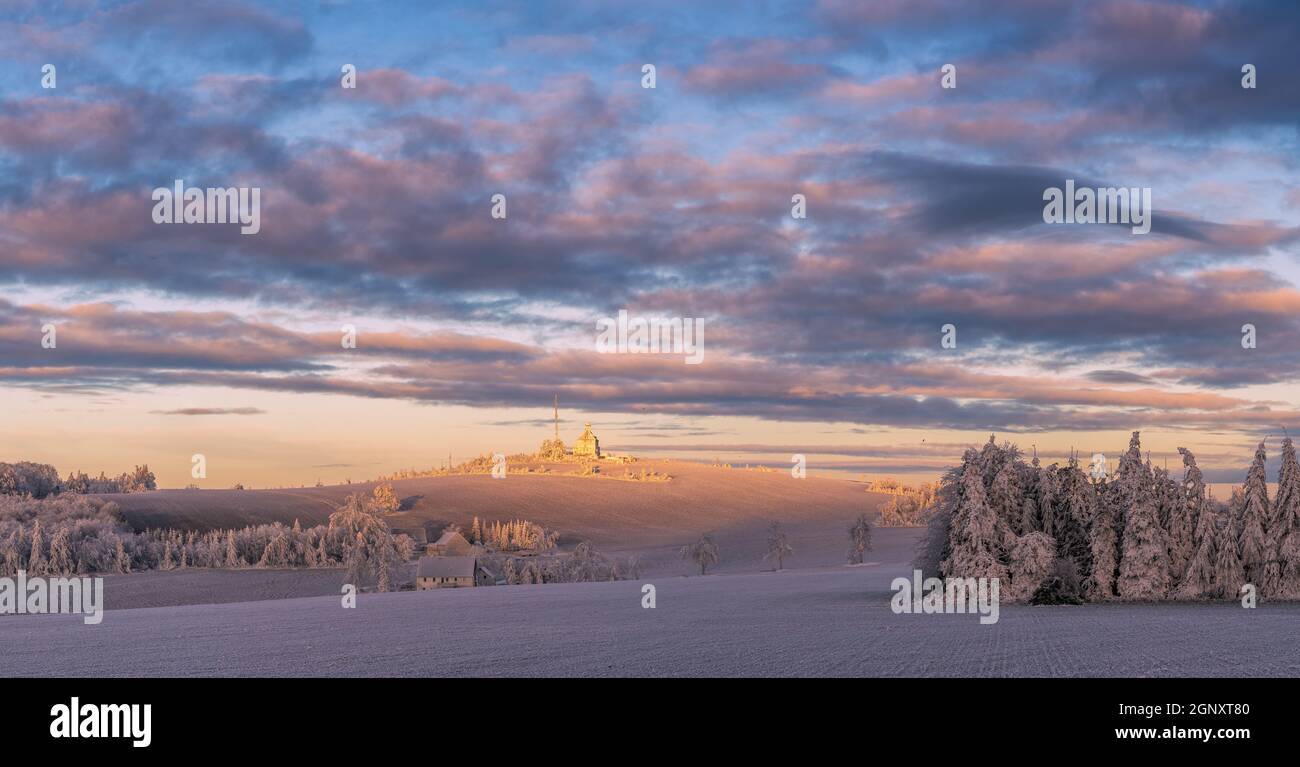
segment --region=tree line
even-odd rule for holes
[[[13,577],[20,569],[34,576],[117,573],[194,568],[345,568],[347,583],[373,583],[380,592],[394,589],[400,577],[399,567],[414,555],[414,540],[403,534],[394,535],[382,516],[382,506],[371,498],[354,493],[329,518],[328,524],[304,527],[295,521],[292,526],[276,523],[200,532],[171,529],[132,530],[123,520],[115,503],[73,495],[59,495],[40,499],[29,496],[0,497],[0,573]]]
[[[111,479],[102,472],[96,479],[83,472],[70,472],[66,479],[61,480],[56,468],[51,465],[23,461],[15,463],[0,463],[0,495],[25,496],[40,499],[62,493],[81,494],[136,493],[157,489],[156,478],[146,465],[136,466],[131,473],[125,472]]]
[[[1225,506],[1215,501],[1190,450],[1179,448],[1185,470],[1181,482],[1142,458],[1139,433],[1135,431],[1113,477],[1091,478],[1072,455],[1066,466],[1040,466],[1037,456],[1027,464],[1018,448],[1008,443],[998,446],[992,436],[981,450],[967,449],[961,464],[946,473],[936,493],[935,511],[914,563],[929,576],[1000,578],[1006,599],[1038,603],[1075,603],[1086,601],[1238,598],[1249,583],[1262,598],[1300,599],[1300,468],[1291,438],[1283,439],[1277,494],[1269,498],[1265,468],[1266,448],[1261,440],[1244,482]]]

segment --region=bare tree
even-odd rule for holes
[[[775,559],[777,564],[776,568],[778,571],[783,569],[783,559],[793,553],[793,548],[789,546],[786,534],[778,522],[773,522],[769,529],[767,544],[767,552],[763,559]]]
[[[859,515],[852,527],[848,528],[851,544],[848,554],[848,560],[850,564],[862,564],[865,559],[865,553],[871,549],[872,543],[872,529],[866,513]]]
[[[719,550],[710,533],[705,533],[697,542],[682,547],[680,551],[682,560],[691,560],[700,567],[700,575],[706,575],[708,566],[714,566],[720,561]]]

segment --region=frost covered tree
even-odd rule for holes
[[[764,559],[775,559],[777,571],[783,570],[783,562],[786,557],[793,553],[793,549],[788,543],[788,537],[778,522],[773,522],[769,529],[767,541],[767,550]]]
[[[1058,469],[1053,482],[1054,491],[1051,515],[1051,535],[1057,542],[1058,556],[1072,561],[1078,574],[1090,573],[1092,566],[1091,541],[1089,532],[1095,512],[1096,499],[1095,492],[1087,476],[1079,466],[1077,456],[1071,455],[1066,467]]]
[[[1178,451],[1183,456],[1184,476],[1182,484],[1171,484],[1165,491],[1166,503],[1170,504],[1167,526],[1169,541],[1171,582],[1176,585],[1186,574],[1192,558],[1196,551],[1196,527],[1199,514],[1205,503],[1203,475],[1196,465],[1194,456],[1185,448],[1179,447]]]
[[[848,531],[851,543],[848,555],[848,563],[853,564],[862,564],[865,559],[865,555],[872,545],[872,529],[866,514],[860,514],[853,525]]]
[[[697,542],[682,547],[680,551],[681,558],[695,563],[700,569],[700,575],[706,575],[708,567],[717,565],[720,560],[719,549],[711,534],[705,533]]]
[[[396,494],[393,487],[390,483],[383,483],[375,487],[372,492],[372,502],[378,513],[394,513],[400,509],[401,503]]]
[[[1003,563],[1005,547],[1004,524],[988,505],[980,469],[977,464],[970,464],[962,476],[957,504],[951,523],[948,558],[941,564],[941,572],[945,577],[976,578],[981,577],[1007,579],[1007,571]]]
[[[68,575],[75,574],[76,570],[71,549],[69,533],[67,526],[61,525],[55,532],[51,539],[49,547],[49,561],[47,572],[52,575]]]
[[[978,453],[973,462],[980,472],[982,481],[987,491],[992,484],[995,478],[1005,464],[1017,460],[1021,454],[1018,448],[1011,444],[1006,442],[1000,447],[996,443],[995,435],[990,434],[989,440]]]
[[[1296,452],[1290,436],[1283,439],[1282,464],[1279,470],[1278,488],[1273,507],[1273,514],[1269,529],[1273,552],[1273,559],[1266,567],[1264,590],[1266,594],[1287,599],[1300,599],[1300,466],[1297,462]]]
[[[1099,496],[1089,530],[1089,554],[1091,561],[1088,578],[1085,584],[1085,592],[1090,600],[1101,601],[1115,597],[1115,584],[1118,565],[1118,538],[1115,525],[1117,503],[1113,499],[1121,490],[1111,482],[1105,485],[1093,484]]]
[[[131,571],[131,560],[125,549],[123,541],[119,538],[115,543],[114,552],[115,565],[114,569],[121,574],[129,574]]]
[[[1056,541],[1042,532],[1031,532],[1018,539],[1010,554],[1009,569],[1010,583],[1004,594],[1012,601],[1027,601],[1032,597],[1047,578],[1056,559]]]
[[[266,568],[278,568],[290,566],[290,545],[288,532],[276,522],[272,536],[267,543],[256,566]]]
[[[1023,506],[1025,498],[1021,485],[1021,478],[1016,463],[1007,460],[995,476],[987,492],[987,503],[992,512],[1017,535],[1024,533],[1023,524]]]
[[[19,570],[23,567],[22,563],[20,533],[20,529],[15,529],[9,534],[0,557],[0,572],[5,576],[15,576]]]
[[[33,525],[30,541],[30,548],[26,568],[27,574],[32,576],[43,575],[47,572],[44,552],[45,544],[40,519],[38,518]]]
[[[942,563],[950,556],[952,519],[959,499],[962,477],[975,464],[978,454],[972,447],[964,451],[961,464],[947,469],[940,481],[935,496],[935,510],[927,524],[925,533],[917,544],[912,564],[915,569],[921,570],[925,577],[939,577],[942,573]]]
[[[1118,594],[1119,568],[1125,544],[1123,539],[1130,512],[1149,490],[1151,483],[1150,474],[1142,462],[1139,432],[1133,431],[1127,451],[1120,459],[1118,468],[1112,480],[1093,483],[1096,500],[1096,509],[1089,531],[1092,566],[1084,588],[1090,599],[1103,600],[1112,598]],[[1151,505],[1151,519],[1158,524],[1157,511]],[[1145,522],[1137,529],[1146,530]]]
[[[1032,473],[1033,481],[1028,485],[1033,498],[1027,499],[1026,511],[1022,516],[1023,526],[1043,532],[1050,537],[1056,538],[1054,516],[1056,495],[1059,491],[1057,484],[1058,475],[1056,463],[1046,468],[1040,467],[1036,451],[1032,463]]]
[[[1108,483],[1108,490],[1115,491],[1107,494],[1112,503],[1112,514],[1116,532],[1120,534],[1127,524],[1127,513],[1136,502],[1139,495],[1150,483],[1150,474],[1141,457],[1140,432],[1133,431],[1127,451],[1121,456],[1114,483]]]
[[[1159,520],[1159,513],[1156,505],[1154,487],[1140,485],[1133,488],[1133,503],[1126,515],[1126,522],[1121,544],[1122,551],[1117,584],[1118,594],[1125,599],[1161,599],[1168,595],[1170,566],[1167,535]],[[1140,478],[1134,478],[1133,482],[1140,482]]]
[[[1219,528],[1216,542],[1215,583],[1216,595],[1226,598],[1235,598],[1240,592],[1241,586],[1247,582],[1246,575],[1238,554],[1238,543],[1240,536],[1238,529],[1238,516],[1231,508],[1223,525]],[[1240,496],[1234,496],[1234,501],[1239,501]]]
[[[1240,510],[1237,549],[1247,582],[1260,586],[1265,582],[1265,565],[1272,555],[1266,530],[1270,515],[1265,466],[1266,455],[1264,442],[1260,441],[1243,487]]]
[[[228,568],[237,568],[241,566],[241,561],[239,557],[236,542],[235,532],[231,530],[227,532],[226,540],[225,565]]]
[[[1171,479],[1168,470],[1164,468],[1156,468],[1152,471],[1153,489],[1153,495],[1158,513],[1158,522],[1168,535],[1176,517],[1183,512],[1181,501],[1181,493],[1177,482]]]
[[[360,531],[348,539],[350,545],[345,545],[344,553],[345,583],[357,585],[369,575],[369,562],[366,551],[367,543],[365,537]]]
[[[1186,518],[1195,526],[1191,536],[1191,552],[1177,586],[1177,595],[1182,598],[1201,598],[1214,594],[1216,590],[1217,535],[1216,516],[1212,506],[1207,502],[1204,479],[1193,454],[1185,448],[1178,448],[1183,457],[1185,469],[1182,494]]]
[[[381,511],[370,501],[356,493],[347,498],[344,505],[329,516],[329,530],[345,541],[344,560],[348,573],[348,582],[355,584],[373,576],[383,591],[391,584],[395,570],[402,560],[398,548],[398,543],[387,524],[380,515]]]
[[[158,568],[165,571],[169,571],[176,568],[175,557],[175,550],[173,546],[171,536],[165,537],[163,554]]]

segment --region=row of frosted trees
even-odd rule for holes
[[[470,543],[484,546],[492,550],[502,552],[516,551],[542,553],[553,551],[557,547],[558,533],[547,530],[540,525],[522,519],[503,522],[495,521],[484,524],[476,515],[466,536]]]
[[[1102,480],[1091,479],[1073,456],[1065,466],[1025,462],[1016,446],[989,441],[981,450],[967,449],[961,465],[949,471],[939,486],[936,511],[917,555],[917,568],[946,577],[996,577],[1002,580],[1004,598],[1044,603],[1091,601],[1237,598],[1247,583],[1263,598],[1300,599],[1300,466],[1290,437],[1283,440],[1277,494],[1270,500],[1265,470],[1265,445],[1260,442],[1245,481],[1225,507],[1213,499],[1191,452],[1180,447],[1185,471],[1181,483],[1142,459],[1138,431],[1134,433],[1115,474]]]
[[[144,492],[156,489],[156,478],[147,465],[135,467],[132,472],[110,478],[102,472],[96,479],[82,472],[71,472],[65,480],[60,480],[57,470],[53,465],[21,461],[14,463],[0,463],[0,495],[30,496],[37,499],[61,493],[88,494],[95,493],[127,493]]]
[[[72,495],[42,499],[9,497],[0,500],[0,574],[11,576],[22,570],[33,576],[106,573],[193,568],[287,568],[342,567],[347,570],[346,583],[374,583],[381,592],[393,589],[400,564],[411,558],[415,544],[407,535],[394,535],[382,517],[382,507],[373,499],[353,494],[331,516],[327,525],[301,526],[296,520],[291,527],[278,523],[202,532],[169,529],[135,532],[122,521],[115,505]]]

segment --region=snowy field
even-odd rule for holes
[[[356,609],[344,610],[336,596],[249,602],[110,610],[97,627],[70,616],[7,616],[0,619],[0,676],[118,675],[563,676],[1203,676],[1300,676],[1300,651],[1294,639],[1300,605],[1262,605],[1254,611],[1231,604],[1092,605],[1069,607],[1004,607],[997,625],[981,626],[976,615],[894,615],[888,607],[890,579],[909,572],[902,554],[911,531],[883,531],[886,535],[873,565],[686,577],[658,576],[628,582],[505,587],[361,595]],[[643,581],[657,586],[657,608],[641,608]]]

